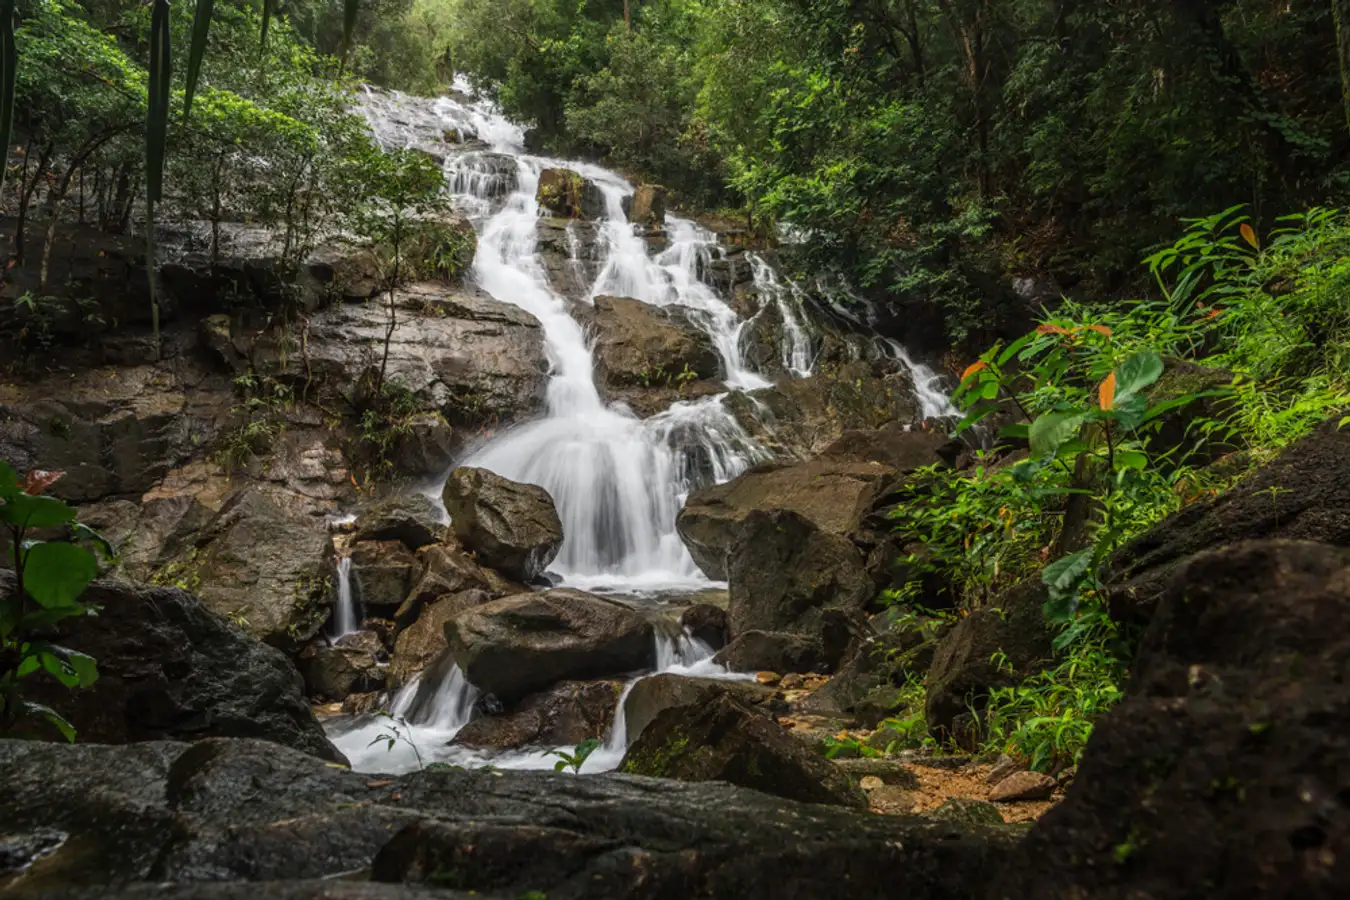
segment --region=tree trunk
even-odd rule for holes
[[[624,13],[625,29],[626,33],[631,33],[630,0],[624,0],[623,9]]]
[[[1334,24],[1343,100],[1348,128],[1350,128],[1350,0],[1331,0],[1332,11]]]

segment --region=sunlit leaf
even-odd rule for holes
[[[1098,393],[1099,408],[1104,411],[1110,411],[1114,406],[1117,380],[1115,372],[1112,372],[1099,384]]]
[[[24,554],[24,589],[41,606],[48,609],[73,606],[82,592],[97,575],[97,563],[92,553],[77,545],[56,542],[37,544]]]
[[[973,375],[988,368],[988,364],[983,361],[977,361],[966,368],[961,374],[960,381],[964,382]]]
[[[1081,426],[1090,416],[1085,412],[1073,412],[1065,413],[1053,412],[1041,415],[1030,425],[1029,436],[1031,453],[1035,456],[1043,456],[1055,453],[1062,445],[1072,438],[1076,437]]]
[[[196,0],[189,54],[185,78],[184,113],[185,118],[190,115],[193,100],[200,74],[202,62],[205,54],[214,4],[214,0]]]
[[[1153,351],[1140,351],[1127,358],[1116,370],[1117,383],[1116,388],[1116,402],[1119,406],[1126,397],[1133,395],[1156,382],[1165,368],[1160,355]]]
[[[1239,230],[1244,240],[1255,249],[1260,250],[1258,238],[1251,224],[1243,223]]]

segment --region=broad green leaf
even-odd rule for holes
[[[1135,394],[1156,382],[1163,372],[1164,366],[1161,358],[1156,351],[1139,351],[1128,358],[1116,369],[1115,400],[1116,405],[1123,403],[1128,396]]]
[[[189,117],[207,45],[214,4],[214,0],[196,0],[187,67],[185,79],[184,110],[184,118]]]
[[[1050,590],[1052,597],[1061,597],[1073,591],[1092,565],[1093,548],[1086,548],[1060,558],[1046,566],[1042,573],[1042,581]]]
[[[1028,439],[1030,432],[1030,424],[1024,423],[1012,423],[1004,426],[998,433],[999,437],[1014,439]]]
[[[1043,414],[1032,423],[1029,430],[1030,449],[1033,456],[1043,456],[1055,453],[1061,445],[1078,434],[1080,428],[1090,417],[1089,413],[1078,411],[1074,412],[1053,412]]]
[[[97,553],[106,562],[114,564],[117,560],[118,556],[114,548],[108,540],[92,528],[80,523],[73,523],[70,527],[70,539],[77,542],[85,542],[93,544]]]
[[[76,730],[72,724],[52,708],[44,705],[20,700],[18,707],[21,716],[35,717],[44,719],[56,727],[67,741],[73,743],[76,736]]]
[[[1117,451],[1114,455],[1115,467],[1119,470],[1128,469],[1143,470],[1147,468],[1148,462],[1148,455],[1141,451],[1125,450],[1127,451]]]
[[[89,687],[97,680],[98,675],[96,662],[92,657],[74,650],[47,642],[32,642],[27,651],[40,657],[42,667],[68,687]]]
[[[73,521],[76,511],[63,501],[50,497],[29,495],[20,493],[6,500],[0,507],[0,521],[21,528],[40,528],[60,526]]]
[[[1037,336],[1034,331],[1023,335],[1003,350],[997,359],[997,365],[1001,367],[1005,365],[1015,356],[1028,344],[1032,342]]]
[[[17,473],[6,461],[0,460],[0,500],[8,501],[19,494],[17,485],[18,481]]]
[[[23,658],[16,670],[16,678],[23,678],[37,671],[41,666],[38,656],[32,655]]]
[[[36,545],[24,555],[24,589],[41,606],[48,609],[73,606],[89,583],[97,576],[97,564],[94,555],[84,548],[73,544],[52,542]]]
[[[0,187],[3,186],[6,166],[2,164],[8,160],[13,131],[18,60],[14,24],[16,0],[0,0]]]

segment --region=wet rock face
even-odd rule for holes
[[[414,551],[436,542],[443,530],[440,511],[431,499],[421,494],[395,494],[362,508],[358,516],[359,527],[355,540],[360,541],[399,541],[410,550]]]
[[[331,537],[295,496],[264,484],[245,488],[232,495],[196,537],[193,548],[156,575],[161,580],[195,589],[204,604],[217,615],[238,620],[247,632],[284,649],[293,650],[315,635],[330,612],[334,549]]]
[[[665,222],[667,189],[659,185],[643,184],[637,187],[633,195],[626,203],[626,213],[630,222],[643,227],[661,227]]]
[[[491,597],[482,590],[468,590],[442,596],[422,609],[416,621],[398,634],[389,667],[389,687],[396,690],[409,682],[447,650],[444,628],[447,621],[462,612],[490,601]]]
[[[326,642],[308,648],[300,654],[299,660],[308,695],[339,702],[354,693],[371,693],[385,686],[387,671],[383,664],[387,654],[378,635],[368,630],[345,635],[330,645]]]
[[[1350,545],[1350,430],[1339,429],[1340,416],[1335,416],[1317,430],[1290,446],[1276,459],[1216,499],[1191,504],[1123,547],[1112,560],[1107,583],[1112,616],[1120,621],[1146,622],[1151,616],[1166,583],[1175,568],[1192,554],[1242,540],[1280,538],[1317,541],[1337,545]]]
[[[100,676],[91,688],[71,691],[50,679],[34,677],[25,681],[25,698],[57,708],[76,727],[81,742],[123,743],[169,739],[194,740],[206,737],[251,737],[265,739],[334,761],[344,759],[324,735],[308,706],[299,672],[280,651],[263,644],[217,616],[187,591],[102,579],[88,588],[81,599],[100,608],[98,616],[67,619],[58,628],[58,643],[96,658]],[[13,590],[12,574],[0,570],[0,591]]]
[[[606,199],[600,188],[592,181],[571,169],[544,169],[540,174],[536,196],[537,202],[548,214],[562,218],[596,220],[604,217],[606,212]]]
[[[692,781],[722,781],[807,803],[819,803],[866,809],[866,799],[860,790],[832,763],[810,750],[804,743],[787,735],[776,722],[723,694],[703,704],[673,707],[660,712],[630,746],[619,768],[622,772]]]
[[[50,491],[53,495],[72,502],[87,502],[114,495],[139,495],[149,490],[174,467],[185,462],[216,437],[217,422],[224,419],[232,401],[230,386],[224,378],[214,377],[185,361],[170,367],[140,366],[66,374],[38,381],[0,385],[0,456],[21,472],[37,468],[67,473]],[[194,383],[206,389],[193,390]]]
[[[525,698],[509,713],[476,717],[456,734],[453,743],[478,749],[503,750],[532,746],[550,748],[561,746],[573,746],[589,739],[603,740],[613,717],[618,698],[623,689],[622,681],[609,680],[592,682],[564,682],[544,691]]]
[[[678,387],[685,381],[716,377],[721,363],[707,335],[685,320],[676,309],[664,309],[627,298],[601,296],[595,298],[590,323],[596,334],[594,348],[598,375],[607,384],[614,387]]]
[[[929,728],[936,734],[955,734],[957,717],[983,705],[991,689],[1016,684],[1052,657],[1051,636],[1044,617],[1045,588],[1036,577],[1004,592],[988,607],[976,610],[961,619],[938,641],[926,680],[926,712]],[[1000,665],[992,657],[1001,652],[1005,657]]]
[[[508,704],[567,679],[581,679],[616,675],[653,667],[655,650],[651,623],[624,604],[569,589],[553,590],[504,598],[472,608],[448,620],[444,628],[450,655],[472,685]]]
[[[444,504],[451,517],[454,532],[482,563],[520,581],[529,582],[545,570],[556,556],[563,542],[562,525],[552,498],[540,487],[511,481],[487,470],[466,467],[452,471],[444,490]]]
[[[976,828],[958,836],[947,826],[787,801],[723,784],[688,784],[613,776],[578,778],[568,773],[435,770],[388,780],[332,768],[309,756],[258,741],[209,741],[195,746],[161,743],[117,747],[0,742],[0,807],[6,811],[6,831],[62,830],[71,839],[26,876],[25,887],[36,892],[61,888],[85,898],[261,898],[357,900],[440,896],[419,891],[451,884],[480,896],[519,897],[535,891],[553,900],[655,900],[695,896],[721,900],[832,896],[844,882],[862,900],[896,897],[974,900],[1012,848],[1008,835]],[[342,881],[333,876],[369,869],[373,883]],[[181,886],[149,889],[167,881]]]
[[[745,705],[752,707],[768,704],[776,695],[772,689],[752,681],[731,681],[720,679],[690,677],[672,674],[660,674],[639,680],[629,692],[624,704],[625,722],[629,744],[635,741],[649,724],[667,709],[684,706],[702,706],[723,695],[729,695]]]
[[[999,896],[1015,900],[1069,896],[1116,898],[1329,898],[1342,896],[1350,879],[1350,735],[1344,726],[1350,711],[1350,549],[1297,541],[1258,541],[1200,554],[1179,565],[1166,585],[1136,656],[1125,700],[1098,721],[1066,799],[1035,824],[1021,852],[999,880]]]
[[[848,618],[859,615],[874,591],[858,550],[846,538],[826,532],[796,513],[783,510],[754,511],[749,514],[728,555],[730,599],[728,622],[733,640],[750,631],[802,635],[820,644],[824,663],[833,667],[848,644]]]
[[[824,531],[836,535],[850,535],[858,530],[875,504],[897,477],[896,469],[874,462],[815,461],[794,465],[772,462],[758,465],[729,482],[695,491],[689,496],[677,520],[677,530],[700,568],[712,578],[728,578],[728,553],[752,512],[777,509],[794,511]]]

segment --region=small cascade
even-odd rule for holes
[[[782,322],[781,347],[781,361],[785,369],[795,377],[804,378],[813,375],[816,351],[806,325],[808,321],[804,305],[805,293],[795,282],[782,283],[777,271],[758,253],[746,253],[751,266],[754,286],[761,297],[774,303]]]
[[[329,635],[334,640],[359,630],[363,620],[363,615],[352,584],[352,557],[345,554],[338,558],[336,569],[336,597]]]
[[[927,366],[914,360],[903,346],[895,340],[878,337],[876,342],[884,355],[901,363],[910,374],[916,396],[919,401],[923,418],[927,419],[942,418],[961,418],[962,414],[952,402],[943,377]]]

